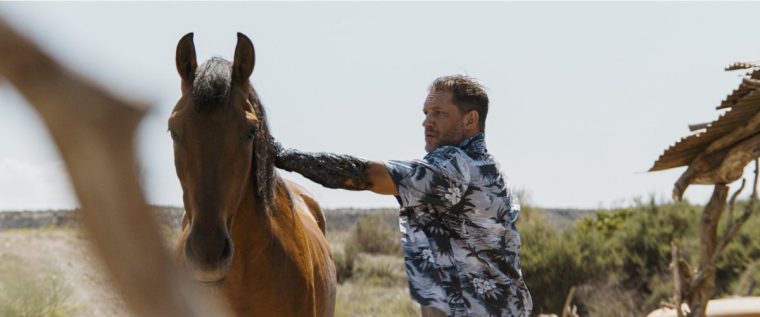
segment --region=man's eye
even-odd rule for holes
[[[178,134],[174,131],[173,130],[169,130],[170,135],[173,141],[175,142],[179,142],[179,138]]]

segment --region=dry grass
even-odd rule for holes
[[[365,252],[357,253],[357,249],[365,249],[358,246],[356,227],[348,224],[343,230],[331,230],[327,232],[327,237],[336,257],[336,265],[342,266],[346,270],[348,258],[344,254],[353,254],[350,276],[342,280],[338,288],[335,317],[357,317],[364,316],[391,317],[420,316],[420,306],[411,299],[408,288],[405,269],[401,251],[385,251],[391,253],[386,255],[377,255]],[[375,216],[371,221],[387,236],[381,237],[386,241],[394,241],[398,245],[399,232],[387,230],[390,226],[398,226],[391,221],[384,221],[378,224]],[[363,231],[364,238],[379,233],[372,229]],[[387,248],[387,242],[383,242],[383,250]],[[358,217],[357,222],[366,216]]]
[[[91,288],[94,283],[107,287],[108,278],[98,270],[90,270],[77,262],[96,260],[78,251],[87,249],[89,238],[82,230],[68,228],[37,228],[0,231],[0,316],[5,317],[37,316],[46,317],[73,316],[127,316],[126,310],[117,295],[93,288],[94,295],[83,295],[84,288]],[[336,256],[336,262],[340,262],[339,257],[347,251],[351,262],[351,275],[344,279],[338,288],[336,308],[336,316],[367,316],[390,317],[419,316],[419,305],[412,301],[408,289],[405,270],[401,252],[395,252],[384,243],[380,249],[391,254],[374,254],[357,251],[355,224],[363,215],[344,221],[347,228],[327,231],[327,236]],[[372,226],[365,226],[361,236],[365,238],[373,236],[400,244],[398,231],[388,230],[396,227],[395,218],[387,217],[383,221],[371,220],[382,232],[374,231]],[[179,233],[179,229],[163,225],[161,229],[168,249],[174,249]],[[68,270],[65,274],[51,270],[42,270],[43,267],[69,268],[73,266],[83,268],[75,270]],[[2,249],[3,243],[14,245],[13,252],[8,248]],[[78,288],[73,290],[68,286],[67,281]]]
[[[347,243],[353,244],[355,248],[360,251],[375,254],[401,255],[400,235],[397,224],[390,223],[384,219],[383,215],[368,215],[358,219],[358,220],[351,230]]]
[[[400,287],[407,290],[407,279],[403,259],[399,256],[369,255],[371,254],[361,253],[357,262],[354,274],[354,283],[360,283],[367,286],[393,288]]]
[[[337,296],[336,310],[335,317],[357,317],[361,316],[374,317],[395,317],[416,316],[420,315],[419,305],[412,301],[406,286],[377,286],[367,285],[362,281],[355,281],[351,280],[339,286]]]
[[[31,269],[29,265],[18,258],[9,255],[5,255],[0,258],[0,315],[7,317],[58,317],[69,316],[75,313],[80,307],[71,300],[72,290],[67,284],[59,272],[51,269],[45,270]]]

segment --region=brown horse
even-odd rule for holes
[[[176,64],[181,80],[182,95],[169,118],[169,130],[173,139],[176,171],[182,187],[185,210],[178,250],[178,259],[191,273],[196,281],[222,291],[238,316],[333,316],[336,288],[336,274],[331,252],[324,235],[324,217],[316,201],[300,187],[279,177],[275,171],[271,137],[262,105],[249,80],[255,61],[253,43],[239,32],[233,63],[216,57],[197,67],[193,36],[191,32],[180,40],[177,47]]]

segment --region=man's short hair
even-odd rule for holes
[[[489,99],[485,91],[484,87],[473,78],[465,75],[453,75],[440,77],[434,80],[429,90],[431,91],[443,92],[447,91],[452,93],[453,97],[453,103],[458,106],[459,110],[464,114],[474,110],[479,114],[479,125],[481,133],[485,131],[485,123],[488,110]]]

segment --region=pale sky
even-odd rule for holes
[[[477,78],[486,86],[491,101],[486,134],[488,149],[496,157],[513,188],[529,191],[534,204],[546,207],[598,208],[626,206],[636,197],[656,196],[659,200],[669,200],[672,185],[684,169],[646,173],[665,148],[689,133],[686,125],[717,119],[719,102],[740,83],[742,72],[723,72],[723,67],[735,61],[760,59],[760,3],[307,3],[1,3],[0,14],[62,61],[111,90],[154,105],[139,132],[138,144],[146,192],[151,203],[181,206],[181,190],[174,171],[171,143],[165,122],[180,93],[174,61],[176,42],[187,32],[194,32],[199,63],[214,55],[232,59],[237,32],[244,32],[255,42],[256,64],[252,81],[267,108],[272,134],[286,146],[308,151],[328,151],[378,159],[412,159],[424,156],[422,104],[430,81],[441,75],[463,73]],[[38,119],[10,85],[0,81],[0,210],[19,209],[69,208],[76,205],[60,160]],[[324,207],[396,207],[395,198],[367,193],[325,189],[293,173],[280,173],[310,189]],[[694,185],[685,194],[694,203],[706,203],[712,188]]]

